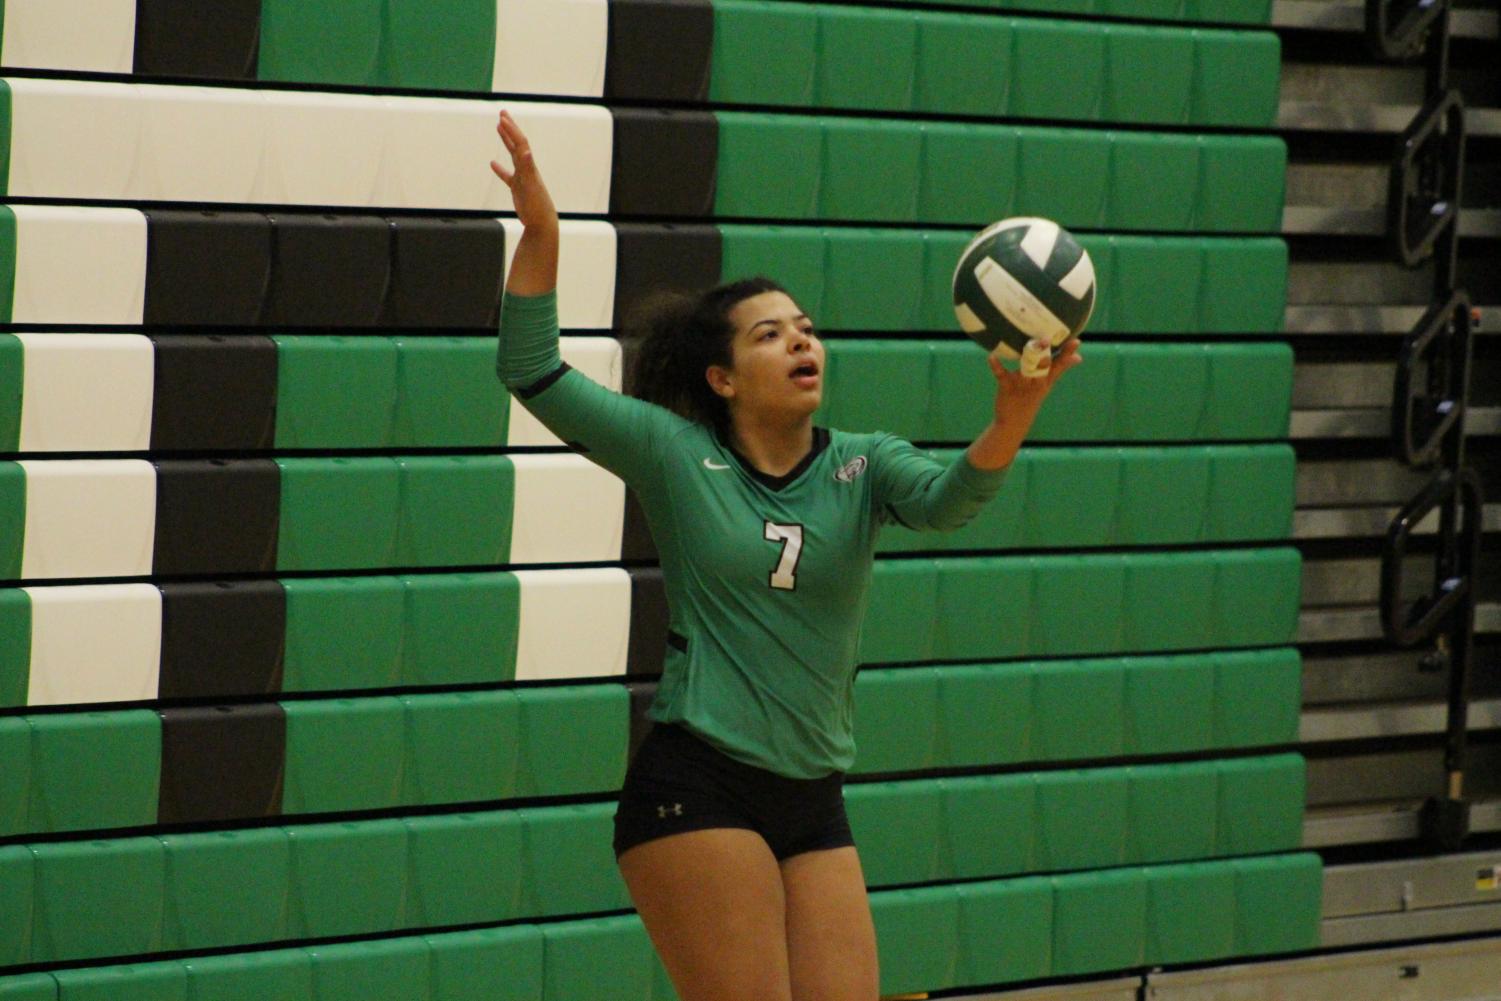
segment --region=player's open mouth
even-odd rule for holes
[[[818,385],[819,374],[817,365],[812,362],[806,362],[795,368],[790,374],[790,378],[801,388],[809,389],[814,388]]]

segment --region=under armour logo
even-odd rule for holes
[[[683,816],[683,808],[681,803],[674,803],[670,811],[668,807],[660,805],[657,808],[660,819],[664,819],[670,815]]]

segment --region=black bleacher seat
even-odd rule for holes
[[[182,582],[162,584],[162,620],[161,663],[158,690],[162,699],[203,698],[279,693],[282,689],[286,614],[286,594],[279,580]]]
[[[215,459],[198,461],[167,460],[157,461],[157,498],[154,569],[157,575],[229,573],[269,573],[276,567],[280,505],[280,467],[270,459]]]
[[[704,217],[713,213],[718,153],[718,122],[712,112],[612,108],[614,133],[609,210],[612,215]]]
[[[668,636],[669,612],[664,579],[660,567],[644,567],[629,570],[631,592],[630,625],[626,672],[632,675],[660,675],[664,661]]]
[[[199,0],[137,0],[134,60],[134,72],[142,75],[198,77],[221,79],[255,79],[257,68],[262,0],[215,0],[211,4]]]
[[[381,217],[276,213],[268,217],[272,228],[272,273],[264,321],[275,326],[308,326],[367,327],[377,325],[390,280],[391,229],[387,220]]]
[[[159,822],[163,824],[276,816],[281,813],[285,765],[286,719],[282,707],[276,703],[246,705],[169,708],[162,710],[162,762],[160,783]]]
[[[486,328],[496,327],[504,281],[505,229],[499,220],[434,217],[399,217],[390,220],[392,243],[391,287],[382,324],[401,327]]]
[[[614,315],[618,322],[624,321],[635,304],[646,294],[663,289],[694,291],[714,286],[721,282],[722,262],[722,242],[717,227],[705,224],[657,224],[621,223],[616,225],[616,275]]]
[[[198,449],[247,450],[271,449],[274,444],[278,362],[276,346],[268,337],[253,335],[156,335],[152,337],[155,352],[155,382],[151,437],[152,450],[181,451]]]
[[[715,14],[710,0],[613,0],[610,4],[605,97],[703,103],[708,99]]]
[[[144,318],[147,325],[224,325],[251,326],[262,322],[261,315],[271,277],[272,239],[270,221],[261,213],[161,210],[145,210],[148,228],[148,250]]]

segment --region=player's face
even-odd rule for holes
[[[728,314],[734,329],[732,341],[732,366],[717,377],[711,375],[711,382],[732,407],[748,408],[753,412],[788,412],[799,415],[810,414],[820,405],[825,367],[824,348],[814,332],[812,323],[792,298],[781,292],[766,292],[740,301]]]

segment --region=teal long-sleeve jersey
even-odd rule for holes
[[[734,759],[792,778],[814,778],[849,769],[854,760],[853,694],[857,652],[879,529],[892,521],[913,529],[953,530],[967,522],[1000,487],[1005,471],[979,471],[962,455],[945,468],[898,436],[815,430],[813,450],[792,470],[777,478],[755,469],[712,429],[661,407],[608,390],[561,362],[555,291],[537,296],[505,296],[500,327],[497,374],[543,424],[589,459],[622,479],[637,494],[659,552],[669,606],[670,634],[662,678],[648,716],[657,721],[681,724]]]

